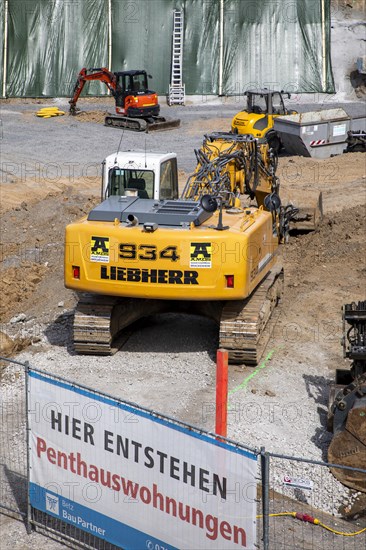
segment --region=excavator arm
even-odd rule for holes
[[[196,170],[189,178],[182,193],[182,199],[199,201],[205,193],[217,198],[224,208],[241,207],[240,197],[244,194],[257,201],[257,206],[271,212],[273,217],[274,232],[278,234],[280,241],[287,240],[290,222],[298,210],[290,205],[282,206],[279,196],[279,181],[276,175],[277,161],[277,155],[269,148],[268,144],[260,144],[253,136],[221,132],[216,132],[205,136],[203,145],[200,149],[195,151],[197,162]]]
[[[73,96],[69,102],[70,104],[70,108],[69,110],[72,115],[76,114],[76,104],[86,82],[89,81],[95,81],[97,80],[105,83],[107,87],[111,92],[113,96],[114,96],[119,87],[115,74],[111,72],[106,68],[92,68],[90,69],[84,68],[79,72],[73,92]]]
[[[224,193],[234,195],[244,194],[257,199],[258,206],[262,206],[265,196],[278,191],[278,179],[275,175],[277,164],[277,157],[270,152],[267,144],[259,145],[256,139],[251,136],[221,132],[217,132],[210,135],[206,135],[201,149],[195,151],[197,162],[196,170],[188,180],[181,198],[198,200],[203,193],[207,193],[215,195]]]

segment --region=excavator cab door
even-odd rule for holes
[[[178,198],[178,181],[177,158],[171,158],[164,162],[160,166],[159,196],[159,200],[169,200]]]
[[[285,108],[285,107],[282,95],[280,92],[274,92],[271,97],[272,101],[272,105],[271,108],[272,114],[277,115],[285,115],[287,112]]]

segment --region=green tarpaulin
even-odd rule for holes
[[[264,86],[301,92],[334,92],[330,60],[330,15],[329,0],[193,0],[8,0],[6,95],[15,97],[56,96],[70,96],[78,73],[82,67],[107,67],[110,61],[112,70],[145,69],[152,75],[151,88],[162,94],[167,94],[170,81],[173,17],[174,9],[184,9],[183,79],[187,94],[219,94],[236,95],[253,86]],[[107,93],[106,87],[99,83],[88,83],[82,95],[98,95]],[[0,55],[3,64],[5,3],[1,0],[0,15],[1,44]]]
[[[8,57],[7,92],[8,96],[69,96],[80,68],[93,66],[98,63],[102,66],[107,64],[108,14],[105,0],[87,0],[79,1],[57,0],[9,0]],[[99,93],[103,89],[100,83],[94,83],[87,88],[90,93]]]
[[[0,85],[0,95],[4,95],[3,92],[3,82],[4,64],[5,60],[4,59],[4,35],[5,13],[5,2],[1,0],[0,5],[0,58],[1,62]]]

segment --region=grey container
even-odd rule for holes
[[[286,150],[290,154],[323,159],[335,155],[343,153],[346,147],[347,132],[351,130],[355,131],[366,128],[366,116],[352,118],[341,108],[326,110],[314,111],[292,115],[277,117],[274,120],[274,129],[278,134]]]

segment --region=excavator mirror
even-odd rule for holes
[[[206,194],[202,196],[201,201],[201,206],[206,212],[210,212],[212,213],[216,211],[218,207],[218,204],[216,198],[208,194]]]
[[[148,78],[152,79],[153,78],[152,75],[148,74],[148,76],[147,74]]]

